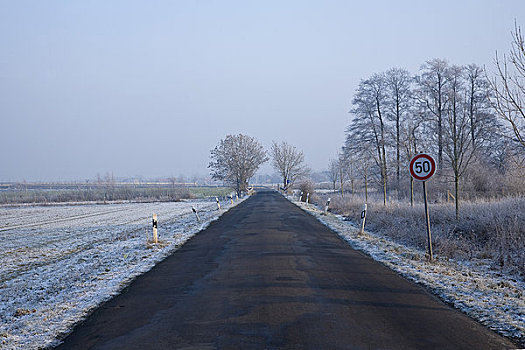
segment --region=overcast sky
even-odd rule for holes
[[[432,58],[443,58],[454,64],[492,65],[495,52],[508,52],[514,21],[525,28],[525,0],[380,1],[218,1],[24,1],[0,0],[0,181],[79,180],[95,178],[97,174],[113,173],[117,177],[142,176],[148,178],[183,175],[208,174],[209,151],[228,134],[243,133],[255,137],[267,148],[275,141],[285,140],[303,150],[308,164],[313,170],[323,170],[342,145],[352,96],[360,80],[393,67],[405,68],[416,74],[421,64]],[[272,172],[267,165],[262,171]]]

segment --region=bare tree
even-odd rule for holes
[[[495,114],[490,102],[491,91],[489,81],[483,73],[483,69],[475,64],[470,64],[464,68],[466,81],[467,107],[467,111],[470,123],[470,131],[472,146],[475,150],[481,150],[486,154],[493,151],[492,147],[486,147],[487,144],[495,143],[497,139],[501,137],[501,124]]]
[[[422,74],[416,78],[418,87],[416,96],[424,110],[428,111],[435,120],[435,128],[437,136],[438,170],[440,172],[443,165],[443,149],[444,145],[443,130],[443,122],[444,112],[446,108],[447,100],[447,92],[446,92],[448,80],[447,78],[448,62],[441,59],[434,59],[426,62],[421,68]]]
[[[246,191],[248,185],[248,181],[255,173],[261,164],[269,160],[263,148],[255,138],[241,134],[237,135],[229,135],[216,146],[211,152],[211,161],[208,166],[212,170],[211,174],[212,178],[220,180],[233,186],[240,195],[240,191]]]
[[[271,150],[272,162],[272,166],[276,169],[283,180],[283,187],[286,189],[293,187],[295,181],[299,178],[307,175],[309,171],[304,162],[304,154],[295,147],[283,141],[280,144],[273,142]]]
[[[341,197],[344,198],[344,185],[347,179],[349,174],[348,169],[349,165],[349,161],[344,152],[339,155],[339,157],[337,162],[338,178],[340,183],[340,187]]]
[[[343,150],[341,157],[344,162],[344,166],[343,170],[346,171],[346,176],[350,183],[351,194],[353,198],[355,192],[355,184],[357,169],[356,162],[357,164],[357,154],[353,152],[344,152],[344,147]]]
[[[370,116],[371,110],[360,109],[352,112],[356,115],[346,130],[346,137],[342,152],[344,155],[353,154],[357,172],[363,177],[363,181],[365,193],[365,200],[368,201],[368,190],[371,176],[378,176],[382,173],[381,168],[382,163],[379,157],[381,153],[378,149],[378,140],[377,129],[372,123]],[[379,182],[382,187],[383,183],[380,179]],[[346,156],[347,160],[351,157]],[[363,104],[361,107],[365,107]]]
[[[444,123],[444,130],[447,142],[445,143],[444,152],[450,164],[454,179],[456,219],[459,219],[459,203],[460,199],[459,184],[460,177],[463,175],[474,155],[474,150],[470,133],[471,129],[469,118],[468,105],[468,101],[465,101],[465,96],[469,95],[465,93],[464,78],[464,68],[459,66],[453,66],[448,69],[449,88],[448,93],[449,104],[445,114]]]
[[[412,99],[411,83],[412,79],[409,72],[406,69],[392,68],[385,73],[387,89],[389,110],[389,119],[393,121],[394,123],[396,159],[396,182],[398,191],[399,191],[400,181],[400,172],[401,156],[402,142],[401,138],[403,125],[408,114],[411,105]]]
[[[385,94],[386,84],[384,74],[375,74],[369,79],[361,81],[353,100],[354,109],[351,111],[355,116],[353,123],[349,128],[350,133],[357,137],[362,134],[367,142],[372,142],[375,146],[377,153],[376,162],[381,174],[381,181],[383,192],[384,203],[386,206],[388,180],[387,157],[386,153],[388,128],[385,112],[386,106],[386,98]]]
[[[512,33],[512,48],[508,57],[504,55],[501,61],[497,54],[495,59],[496,73],[496,77],[490,80],[490,84],[493,91],[490,100],[496,112],[510,127],[516,141],[525,149],[525,40],[520,27],[515,24],[515,29]]]
[[[404,135],[403,139],[403,143],[407,161],[412,159],[416,155],[418,151],[419,139],[420,141],[419,129],[423,121],[423,115],[419,114],[413,114],[411,118],[403,129],[403,133]],[[406,173],[410,180],[410,198],[411,206],[415,205],[414,204],[414,178]]]
[[[338,160],[334,159],[330,159],[328,165],[328,169],[327,174],[329,179],[332,184],[333,192],[337,191],[336,190],[336,185],[338,180],[339,172],[339,167]]]

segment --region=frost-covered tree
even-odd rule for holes
[[[253,177],[259,166],[268,160],[266,153],[262,147],[255,138],[241,134],[236,135],[227,135],[211,152],[211,161],[208,166],[211,170],[211,175],[213,179],[221,180],[235,188],[236,192],[246,191],[248,184],[248,180]]]
[[[448,73],[449,65],[447,61],[442,59],[431,59],[421,66],[421,75],[416,77],[417,87],[415,96],[419,100],[421,109],[427,112],[430,118],[434,119],[435,132],[437,139],[438,172],[442,169],[443,163],[443,151],[445,139],[444,140],[443,124],[444,112],[447,107],[447,85],[449,80]]]
[[[306,176],[309,172],[309,170],[305,164],[303,152],[299,150],[294,146],[283,141],[279,144],[275,142],[272,143],[271,151],[270,151],[272,159],[272,165],[282,178],[284,188],[291,188],[298,178]]]
[[[447,92],[447,98],[449,102],[444,114],[443,123],[443,129],[446,142],[444,142],[444,151],[452,172],[454,180],[456,219],[459,219],[459,199],[460,201],[459,181],[469,165],[474,156],[474,146],[472,142],[471,131],[471,126],[469,118],[469,104],[466,91],[464,75],[464,68],[460,66],[451,66],[448,70],[448,74],[449,84]]]
[[[328,168],[327,173],[329,179],[332,184],[333,193],[334,192],[336,191],[336,186],[338,179],[339,171],[339,167],[338,160],[336,159],[330,159],[328,164]]]
[[[381,181],[383,193],[384,203],[386,206],[388,180],[387,155],[387,146],[388,126],[386,116],[387,103],[386,90],[387,86],[384,74],[373,74],[370,78],[360,82],[352,103],[354,108],[350,111],[354,114],[354,120],[347,132],[347,140],[350,134],[357,139],[366,140],[373,143],[376,151],[375,161],[380,170]]]
[[[412,78],[410,74],[407,70],[398,68],[392,68],[385,73],[385,77],[387,89],[388,109],[388,118],[394,123],[393,128],[395,143],[395,151],[396,157],[395,161],[396,171],[396,179],[397,189],[399,190],[401,170],[401,166],[402,146],[403,142],[402,137],[403,135],[402,130],[405,126],[406,119],[410,116],[410,111],[413,99],[411,88]]]
[[[497,72],[495,77],[489,81],[493,92],[491,99],[492,105],[498,115],[506,122],[514,136],[514,140],[525,150],[525,40],[520,27],[515,23],[515,29],[512,33],[512,48],[508,56],[504,55],[501,59],[496,53],[495,64]]]

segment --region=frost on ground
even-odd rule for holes
[[[34,349],[58,345],[59,339],[69,332],[73,326],[100,304],[117,294],[137,276],[147,271],[227,210],[231,205],[222,202],[222,210],[217,210],[216,202],[192,201],[193,202],[134,203],[103,205],[8,207],[0,208],[0,349]],[[157,213],[159,244],[152,244],[152,216]],[[199,211],[200,223],[192,210],[192,205]]]
[[[398,244],[370,232],[358,236],[359,228],[339,215],[327,214],[312,205],[294,201],[296,205],[314,216],[320,221],[343,237],[353,248],[360,250],[371,256],[374,260],[378,261],[407,278],[426,287],[443,300],[464,312],[481,323],[504,336],[511,338],[521,345],[525,345],[525,283],[517,277],[507,276],[491,268],[491,261],[479,259],[467,261],[437,259],[433,262],[428,262],[424,252]]]

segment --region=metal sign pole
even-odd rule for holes
[[[432,245],[431,237],[430,222],[428,206],[427,198],[426,181],[422,181],[423,183],[423,190],[425,207],[425,211],[427,230],[428,248],[429,260],[431,261],[433,260]]]

